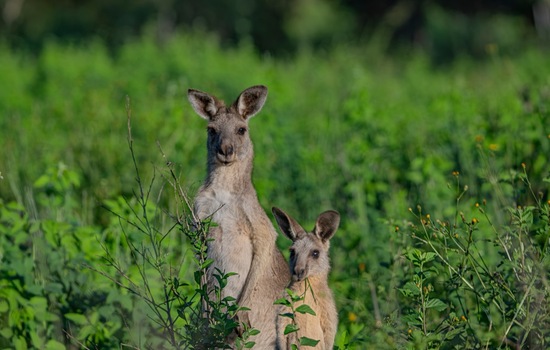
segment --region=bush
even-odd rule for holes
[[[276,205],[312,221],[320,210],[335,208],[342,214],[342,234],[333,239],[331,280],[341,320],[336,344],[341,348],[452,347],[461,341],[472,347],[547,347],[548,261],[548,190],[550,139],[547,130],[550,73],[544,52],[529,49],[512,58],[497,54],[491,62],[463,60],[444,69],[431,67],[429,58],[420,51],[400,59],[371,55],[371,48],[345,46],[323,53],[304,51],[288,61],[259,56],[250,46],[224,50],[212,36],[180,35],[158,47],[149,36],[126,44],[117,55],[110,55],[100,42],[78,47],[49,43],[38,57],[1,49],[0,60],[21,74],[0,74],[0,82],[13,88],[0,92],[0,147],[0,334],[0,348],[111,348],[129,344],[138,348],[170,348],[194,343],[186,326],[201,303],[200,280],[194,276],[207,262],[197,261],[193,238],[186,237],[185,202],[178,193],[189,193],[189,202],[205,175],[205,126],[183,99],[189,86],[230,98],[247,86],[264,82],[271,91],[262,113],[250,122],[256,155],[253,179],[264,208]],[[127,152],[126,93],[132,97],[134,156]],[[220,335],[231,330],[231,319],[219,314]],[[213,300],[231,308],[231,301]],[[156,312],[170,303],[170,312]],[[137,167],[141,185],[135,182]],[[157,140],[166,154],[158,152]]]

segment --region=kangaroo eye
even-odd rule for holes
[[[240,135],[244,135],[246,132],[247,131],[246,128],[242,127],[238,129],[237,132]]]
[[[319,250],[316,249],[312,251],[311,256],[315,259],[319,258],[319,254],[320,254]]]

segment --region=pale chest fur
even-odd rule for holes
[[[314,310],[316,315],[296,313],[295,320],[299,330],[286,339],[279,341],[278,349],[285,349],[291,344],[298,344],[299,338],[304,337],[320,341],[315,347],[317,349],[332,349],[338,321],[337,312],[332,293],[328,286],[324,285],[313,285],[311,286],[315,296],[313,296],[311,290],[307,291],[305,299],[294,304],[295,309],[302,304],[306,304]],[[305,290],[305,282],[292,284],[290,288],[299,295],[303,294]],[[279,317],[278,332],[280,334],[289,322],[287,318]],[[282,307],[278,313],[291,312],[290,308]]]
[[[227,286],[225,287],[223,295],[238,298],[241,293],[250,269],[252,260],[252,243],[251,239],[252,227],[246,211],[246,198],[238,197],[223,189],[207,188],[200,191],[195,201],[195,210],[201,220],[211,218],[212,226],[209,231],[208,237],[213,240],[208,242],[208,258],[215,260],[209,271],[211,281],[216,267],[225,273],[234,272],[238,275],[229,277]]]

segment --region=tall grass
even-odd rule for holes
[[[476,348],[544,347],[548,342],[548,221],[550,69],[544,52],[535,49],[507,57],[492,53],[481,63],[466,59],[435,69],[421,52],[389,59],[362,47],[343,47],[322,53],[304,51],[287,60],[261,56],[247,45],[232,49],[222,48],[214,37],[181,34],[159,46],[148,36],[124,45],[120,51],[110,55],[100,41],[84,46],[70,46],[49,42],[37,57],[3,47],[0,51],[0,83],[10,88],[0,89],[0,263],[0,345],[18,348],[137,347],[164,346],[164,326],[149,322],[150,310],[121,280],[117,270],[102,269],[109,279],[88,269],[79,273],[82,264],[99,269],[106,260],[139,281],[139,257],[132,256],[131,247],[140,247],[145,237],[131,225],[149,214],[155,234],[178,225],[176,210],[181,203],[170,185],[176,182],[191,197],[205,176],[205,126],[184,100],[187,88],[194,87],[228,97],[250,85],[261,83],[270,87],[266,107],[251,121],[256,155],[253,179],[263,207],[278,206],[312,221],[318,211],[333,208],[342,214],[341,234],[333,240],[331,281],[339,310],[340,326],[336,344],[341,348],[451,348],[460,342]],[[169,260],[181,283],[193,283],[194,255],[188,239],[177,233],[167,243]],[[133,197],[137,187],[134,163],[138,165],[145,190],[152,178],[148,206]],[[127,94],[132,100],[133,158],[127,150],[127,122],[125,108]],[[166,288],[166,279],[151,279],[156,294]],[[165,172],[169,160],[173,176]]]

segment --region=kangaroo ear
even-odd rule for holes
[[[234,104],[238,112],[245,120],[252,117],[259,112],[262,108],[266,100],[268,92],[267,87],[262,85],[259,85],[248,88],[241,93],[237,99]]]
[[[215,97],[209,95],[201,91],[193,89],[188,89],[188,99],[196,113],[203,118],[207,120],[211,120],[216,114],[218,110],[218,102]]]
[[[273,207],[272,212],[281,230],[287,237],[293,241],[296,241],[305,232],[301,226],[292,218],[282,210],[275,207]]]
[[[330,210],[324,212],[319,215],[316,222],[315,227],[313,232],[319,237],[320,237],[324,244],[326,242],[334,235],[339,226],[340,220],[340,214],[336,211]]]

